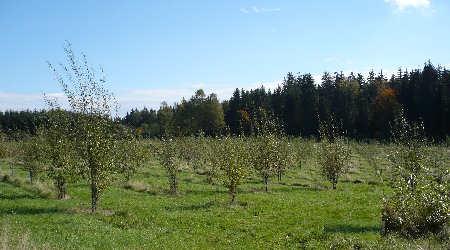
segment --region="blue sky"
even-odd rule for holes
[[[366,72],[371,69],[394,71],[400,66],[419,67],[429,58],[435,64],[450,65],[450,2],[446,0],[368,0],[242,1],[179,0],[143,1],[42,1],[0,0],[0,110],[44,107],[42,93],[52,93],[58,97],[61,92],[45,62],[59,63],[64,61],[63,47],[65,39],[71,41],[75,51],[86,53],[92,66],[101,65],[106,72],[110,88],[117,94],[122,113],[133,107],[157,107],[162,100],[172,103],[184,96],[188,98],[196,88],[204,88],[207,92],[214,91],[223,99],[228,98],[234,88],[253,88],[262,84],[271,87],[279,83],[287,72],[305,72],[318,75],[325,71]]]

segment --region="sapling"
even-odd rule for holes
[[[264,109],[259,109],[256,115],[253,116],[253,122],[255,125],[255,135],[251,149],[251,158],[253,167],[261,177],[264,183],[266,193],[268,190],[268,182],[271,177],[276,174],[278,177],[278,181],[280,181],[287,168],[294,164],[294,155],[292,150],[290,150],[290,143],[283,137],[283,133],[280,125],[274,118],[270,117]]]
[[[40,146],[42,142],[42,136],[35,136],[31,138],[22,141],[21,146],[22,148],[20,157],[21,163],[26,171],[28,172],[29,176],[29,181],[33,185],[35,177],[39,171],[41,171],[43,167],[42,163],[43,157],[42,151]]]
[[[191,157],[193,166],[195,170],[201,170],[206,176],[206,182],[209,184],[214,184],[215,179],[218,177],[218,166],[217,164],[218,160],[214,152],[214,151],[217,146],[217,140],[205,137],[202,132],[198,137],[195,138],[191,147],[195,149],[192,153],[194,157]]]
[[[336,189],[337,184],[341,176],[348,171],[350,158],[350,150],[348,144],[344,138],[341,133],[340,134],[332,120],[330,123],[321,125],[321,129],[320,133],[321,137],[318,161],[321,171],[322,176],[324,176],[327,180],[331,182],[333,190]]]
[[[83,165],[80,169],[83,177],[87,178],[90,184],[91,198],[91,211],[95,212],[97,208],[99,199],[102,192],[110,186],[120,170],[120,159],[115,152],[117,145],[114,133],[117,126],[117,119],[112,119],[117,109],[117,103],[113,95],[105,86],[106,81],[104,75],[97,78],[97,72],[89,66],[86,56],[84,54],[81,61],[76,57],[71,48],[70,42],[66,44],[65,50],[68,66],[62,66],[62,74],[59,74],[57,70],[49,63],[49,67],[54,73],[68,100],[71,110],[75,114],[74,131],[75,135],[73,139],[78,154],[81,157]]]
[[[41,145],[43,149],[43,154],[47,167],[47,174],[53,181],[58,193],[57,198],[60,199],[67,199],[67,183],[77,178],[80,170],[79,159],[76,153],[75,146],[72,139],[74,137],[72,127],[73,117],[67,112],[54,105],[50,100],[47,101],[52,109],[47,112],[48,121],[47,122],[47,126],[39,131],[43,138],[43,141]]]
[[[231,197],[231,203],[235,202],[237,193],[237,189],[245,177],[248,175],[251,163],[249,146],[242,137],[232,138],[228,137],[224,137],[219,140],[215,149],[215,154],[218,161],[217,164],[221,172],[220,176],[223,184],[227,188],[229,193]]]
[[[120,170],[124,176],[125,182],[129,182],[130,180],[136,172],[138,168],[142,166],[148,158],[149,154],[148,149],[141,140],[134,135],[128,128],[119,127],[120,133],[117,133],[118,137],[116,140],[117,145],[116,147],[117,151],[116,152],[120,166]]]
[[[450,219],[450,206],[449,179],[445,177],[448,173],[448,165],[432,159],[429,150],[430,146],[424,135],[424,128],[422,123],[408,123],[402,113],[395,119],[393,130],[394,145],[396,145],[396,151],[388,156],[392,163],[394,177],[393,186],[393,194],[384,198],[382,214],[382,233],[396,232],[409,237],[418,237],[430,233],[439,234],[448,238],[448,232],[444,233]],[[446,168],[447,171],[440,171]],[[446,167],[438,166],[442,164]]]
[[[7,157],[8,155],[8,148],[6,135],[2,132],[0,130],[0,159],[3,159]]]
[[[256,137],[253,141],[251,149],[251,158],[253,167],[262,179],[265,187],[265,191],[268,192],[268,187],[269,179],[276,174],[280,182],[281,177],[288,168],[295,164],[295,156],[290,144],[286,138],[277,136],[274,134],[265,134]]]
[[[176,195],[178,191],[178,175],[180,163],[180,156],[177,141],[173,139],[162,139],[160,143],[155,150],[159,160],[161,164],[166,170],[168,176],[169,184],[169,191],[171,195]]]
[[[260,136],[254,140],[252,148],[252,163],[253,167],[261,177],[263,181],[266,193],[268,191],[268,186],[269,178],[273,176],[277,170],[278,163],[277,146],[277,138],[272,135],[263,135],[265,136]]]

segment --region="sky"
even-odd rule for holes
[[[202,88],[208,93],[214,92],[223,100],[229,98],[235,88],[251,89],[263,85],[270,88],[277,86],[288,72],[310,73],[319,77],[324,71],[367,72],[372,69],[393,72],[400,67],[419,68],[428,60],[444,66],[450,67],[450,0],[330,0],[276,1],[204,0],[100,1],[0,0],[0,110],[44,109],[43,93],[62,97],[61,90],[46,62],[66,63],[63,49],[65,41],[70,41],[76,54],[85,53],[91,66],[102,67],[106,73],[108,86],[117,97],[122,115],[134,107],[157,108],[163,100],[170,104],[192,95],[196,89]]]

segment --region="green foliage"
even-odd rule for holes
[[[215,94],[211,94],[207,97],[203,90],[199,89],[188,101],[183,100],[174,108],[174,125],[177,129],[177,135],[182,136],[187,136],[192,135],[201,131],[208,135],[215,136],[220,134],[225,126],[223,109]]]
[[[321,139],[318,152],[319,156],[318,161],[321,171],[322,176],[324,176],[327,180],[331,182],[333,190],[335,189],[341,175],[345,173],[349,170],[349,165],[351,153],[347,140],[343,136],[341,131],[340,133],[338,127],[333,119],[326,123],[322,123],[320,131]]]
[[[283,129],[277,120],[264,109],[258,109],[258,111],[252,118],[253,129],[255,136],[251,142],[252,146],[250,147],[251,153],[251,158],[253,167],[261,177],[265,185],[265,190],[268,191],[268,184],[269,178],[276,174],[279,182],[288,168],[293,166],[296,162],[296,152],[292,151],[291,143],[284,136]]]
[[[348,171],[350,155],[350,151],[346,142],[343,138],[335,138],[334,142],[325,139],[320,143],[319,160],[319,164],[321,168],[321,173],[327,180],[331,182],[333,189],[335,189],[338,182],[340,176]]]
[[[118,134],[118,138],[116,138],[116,152],[115,152],[121,172],[124,176],[126,182],[130,181],[130,180],[136,172],[138,168],[142,166],[150,157],[150,153],[147,146],[128,129],[120,126],[118,129],[122,132],[115,132]]]
[[[102,192],[110,186],[120,171],[120,157],[116,154],[118,145],[117,146],[115,133],[117,126],[112,118],[113,114],[117,109],[117,104],[112,93],[107,90],[105,86],[106,81],[104,76],[97,78],[96,72],[89,66],[86,56],[82,54],[82,59],[80,62],[73,52],[70,44],[68,43],[65,48],[65,52],[67,60],[68,66],[62,68],[62,74],[59,74],[57,70],[50,64],[49,65],[53,71],[68,100],[73,113],[75,113],[74,130],[74,142],[82,163],[81,171],[83,176],[90,182],[91,192],[91,208],[92,212],[96,211],[99,198]]]
[[[312,158],[313,154],[315,153],[314,150],[314,145],[306,139],[298,138],[293,138],[289,141],[291,141],[291,145],[295,162],[300,168],[307,163],[310,158]]]
[[[46,171],[47,175],[52,179],[55,186],[58,191],[58,199],[63,199],[67,198],[67,183],[76,180],[79,174],[83,172],[80,163],[80,159],[76,153],[77,153],[73,140],[74,136],[72,128],[73,124],[73,117],[66,111],[53,107],[48,113],[48,119],[47,126],[38,132],[43,137],[42,146],[42,156],[44,159],[47,166]]]
[[[9,156],[8,147],[9,143],[8,145],[6,134],[5,134],[0,131],[0,159],[3,159]]]
[[[206,175],[206,182],[213,185],[215,181],[218,177],[218,164],[217,166],[218,158],[215,152],[216,147],[218,142],[216,139],[212,138],[205,137],[205,133],[201,133],[196,137],[188,137],[182,139],[183,143],[182,147],[180,149],[182,153],[183,157],[192,167],[196,172]]]
[[[175,133],[175,129],[174,120],[173,115],[174,117],[174,112],[173,108],[169,106],[166,102],[163,102],[160,107],[157,114],[157,118],[160,129],[159,133],[160,137],[169,137],[174,135]]]
[[[238,187],[246,176],[248,176],[249,172],[251,168],[250,146],[243,137],[238,137],[234,138],[230,137],[222,137],[217,143],[215,149],[215,156],[217,159],[216,163],[220,172],[220,178],[223,184],[228,190],[231,197],[231,203],[234,203],[236,196]]]
[[[31,138],[21,142],[21,151],[19,155],[20,162],[25,170],[29,172],[29,180],[32,185],[34,180],[34,179],[37,174],[44,169],[43,162],[44,153],[42,149],[43,141],[43,136],[35,136]]]
[[[423,135],[423,125],[419,124],[409,124],[402,115],[397,117],[393,133],[395,137],[396,145],[396,150],[390,157],[392,164],[394,176],[394,180],[393,185],[394,193],[390,196],[384,198],[382,217],[384,233],[397,232],[403,235],[411,237],[416,237],[431,233],[449,235],[445,231],[449,221],[450,215],[450,195],[448,191],[450,187],[448,176],[448,163],[443,163],[445,167],[439,166],[439,162],[430,158],[429,151],[429,146]]]
[[[155,151],[161,164],[166,170],[167,175],[170,189],[169,190],[170,194],[176,195],[178,191],[178,173],[181,169],[180,170],[181,162],[181,158],[179,148],[179,141],[172,139],[162,139],[155,149]]]
[[[366,160],[359,162],[343,177],[338,190],[331,192],[324,191],[320,182],[315,179],[316,172],[308,172],[309,168],[317,172],[316,162],[308,159],[301,169],[292,167],[286,172],[282,183],[273,182],[270,186],[271,193],[262,193],[258,191],[261,185],[251,172],[239,184],[239,206],[228,206],[227,189],[218,185],[213,187],[204,183],[204,177],[194,174],[200,167],[195,170],[188,168],[178,173],[178,179],[184,190],[183,195],[167,198],[162,191],[167,189],[166,170],[153,161],[140,168],[125,189],[122,182],[115,182],[102,196],[102,209],[98,209],[98,213],[91,214],[84,206],[89,200],[89,183],[81,180],[67,187],[72,199],[62,201],[43,199],[37,190],[27,189],[32,186],[25,180],[27,173],[21,168],[17,168],[16,177],[21,177],[21,184],[17,186],[8,182],[0,182],[0,221],[6,221],[9,226],[11,235],[21,235],[26,228],[30,233],[30,238],[38,248],[46,249],[50,248],[63,249],[76,247],[86,249],[106,248],[111,249],[134,248],[200,248],[205,249],[238,248],[255,249],[268,248],[299,249],[399,249],[449,249],[449,239],[430,235],[415,239],[404,238],[394,233],[385,237],[381,237],[380,202],[384,194],[392,194],[390,187],[380,183],[370,183],[376,178]],[[371,144],[376,152],[390,152],[398,148],[392,144]],[[448,157],[448,148],[440,145],[427,148],[437,156],[442,155]],[[292,143],[311,147],[317,143],[313,140]],[[378,156],[375,161],[382,165],[386,159]],[[7,170],[8,165],[0,161],[1,171]],[[352,154],[352,162],[359,159],[362,155]],[[357,185],[348,180],[363,180]],[[205,138],[219,145],[221,141]],[[146,145],[159,143],[145,140]],[[242,137],[251,149],[252,143]],[[45,181],[47,176],[42,175],[40,180]],[[312,160],[316,154],[310,154]],[[443,157],[442,162],[449,162]]]
[[[204,133],[201,133],[199,137],[190,136],[186,137],[180,137],[176,139],[178,146],[177,151],[178,149],[180,160],[184,161],[181,163],[188,165],[194,169],[198,169],[202,152],[201,153],[200,142],[201,141],[200,137],[204,137]]]
[[[262,178],[265,186],[265,191],[268,192],[268,184],[269,180],[280,168],[280,161],[278,153],[278,139],[273,135],[263,135],[253,140],[252,147],[252,163],[253,167]]]

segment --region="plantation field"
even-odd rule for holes
[[[14,164],[14,176],[11,176],[11,164],[6,159],[1,162],[0,202],[1,248],[84,249],[270,249],[282,248],[295,249],[301,248],[314,249],[448,249],[450,242],[430,237],[410,240],[392,235],[384,237],[380,236],[382,197],[390,194],[388,161],[385,156],[396,149],[388,145],[351,143],[351,168],[340,180],[335,191],[331,189],[331,184],[320,176],[315,153],[316,143],[305,140],[302,164],[289,169],[280,181],[271,177],[269,184],[269,192],[265,192],[263,183],[256,174],[252,174],[244,180],[237,193],[237,202],[231,204],[227,189],[218,182],[213,185],[207,183],[201,170],[183,167],[179,175],[179,192],[176,196],[168,194],[168,181],[166,171],[154,159],[148,162],[127,182],[119,180],[101,196],[98,212],[90,214],[90,193],[87,183],[80,181],[68,186],[69,199],[57,200],[51,197],[52,185],[41,173],[38,182],[32,185],[27,182],[27,173]],[[436,154],[448,157],[448,147],[434,147]],[[444,159],[448,167],[448,158]]]

